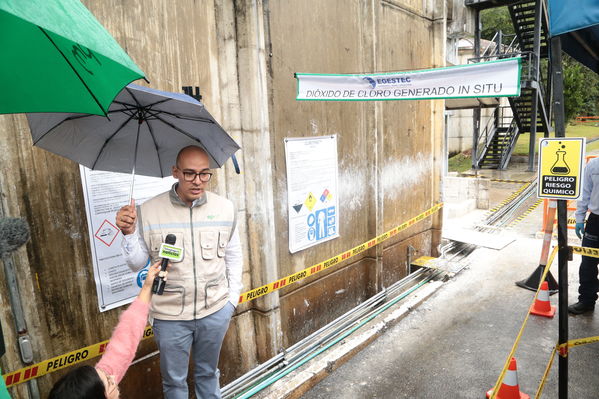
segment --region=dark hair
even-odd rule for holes
[[[100,378],[98,373],[94,367],[87,365],[71,371],[55,383],[49,394],[48,399],[106,399],[105,388],[104,384]]]

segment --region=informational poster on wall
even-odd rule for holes
[[[337,138],[335,134],[329,136],[302,138],[285,138],[288,195],[289,243],[289,252],[294,253],[329,240],[339,237],[339,212]]]
[[[83,189],[90,240],[94,274],[96,284],[99,308],[103,312],[130,303],[137,295],[145,279],[148,265],[138,272],[132,272],[126,263],[121,253],[121,244],[123,237],[115,222],[116,212],[123,206],[128,204],[132,179],[131,174],[125,174],[101,171],[95,171],[80,165],[80,171]],[[163,179],[136,175],[133,195],[136,205],[140,205],[146,200],[162,192],[169,190],[176,179],[169,177]]]

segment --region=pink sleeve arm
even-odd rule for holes
[[[114,376],[117,384],[122,380],[135,355],[139,343],[142,337],[144,329],[147,323],[147,319],[149,310],[149,304],[136,299],[122,315],[111,337],[105,353],[95,367],[101,369],[106,373]]]

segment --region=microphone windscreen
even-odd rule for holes
[[[27,223],[22,218],[0,218],[0,257],[14,251],[27,242],[30,237],[30,231]]]
[[[168,234],[165,239],[165,243],[170,245],[174,245],[176,241],[176,236],[173,234]]]

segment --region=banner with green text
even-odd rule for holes
[[[357,101],[434,99],[496,97],[520,96],[520,82],[521,58],[507,59],[433,69],[402,72],[363,74],[324,74],[296,73],[297,85],[297,100],[320,101]]]

